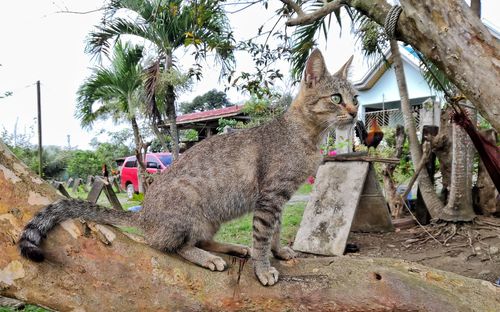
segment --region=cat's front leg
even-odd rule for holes
[[[252,255],[255,274],[262,285],[269,286],[274,285],[278,280],[279,272],[273,267],[270,264],[269,258],[271,249],[271,243],[275,224],[281,212],[279,207],[268,205],[261,205],[254,211],[253,226],[253,248]]]
[[[274,227],[274,232],[271,245],[271,250],[273,254],[274,257],[281,260],[288,260],[292,259],[296,257],[296,253],[289,247],[286,246],[282,247],[281,246],[280,240],[281,224],[282,215],[280,213],[280,216],[276,222],[275,229]]]

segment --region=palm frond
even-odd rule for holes
[[[142,69],[140,65],[140,61],[142,57],[142,47],[129,44],[122,44],[119,40],[115,45],[110,66],[107,68],[100,66],[95,67],[90,77],[86,79],[77,92],[77,105],[75,115],[81,122],[82,127],[90,128],[96,119],[112,117],[114,120],[121,119],[128,119],[132,111],[130,100],[134,92],[142,86]],[[102,105],[95,110],[94,105]]]
[[[429,86],[433,89],[437,91],[452,94],[452,90],[455,89],[453,84],[441,70],[431,61],[416,50],[413,47],[411,53],[415,55],[421,60],[419,65],[422,72],[424,78]]]

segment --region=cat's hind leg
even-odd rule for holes
[[[248,258],[251,256],[251,248],[243,245],[225,243],[217,242],[213,240],[206,240],[198,243],[197,246],[202,249],[208,251],[227,254],[239,257]]]
[[[223,259],[197,247],[187,245],[176,251],[180,256],[189,261],[202,267],[209,269],[213,271],[223,271],[227,268],[227,264]]]

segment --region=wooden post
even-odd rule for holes
[[[478,212],[486,216],[500,213],[500,205],[499,194],[485,167],[483,163],[480,158],[478,172],[477,185],[478,191],[475,195],[477,196],[477,200],[476,200]],[[483,132],[488,139],[496,144],[497,136],[497,132],[493,129],[488,129]]]
[[[104,181],[101,179],[96,178],[88,195],[87,196],[87,200],[93,203],[97,203],[97,201],[103,189]]]
[[[74,183],[73,186],[73,193],[79,192],[78,191],[78,189],[82,180],[81,178],[76,178]]]
[[[51,184],[64,196],[68,198],[71,198],[70,194],[68,193],[63,184],[63,183],[57,181],[53,181]]]
[[[37,81],[36,86],[37,84],[37,105],[38,121],[37,119],[38,125],[38,147],[39,167],[39,176],[43,178],[42,161],[42,154],[43,150],[42,145],[42,130],[41,109],[41,98],[40,81]]]
[[[349,153],[353,151],[352,140],[352,133],[353,125],[346,125],[348,126],[337,128],[336,127],[335,133],[336,139],[335,137],[335,142],[337,146],[336,149],[337,154]]]
[[[431,217],[426,207],[419,189],[417,189],[417,198],[415,208],[415,216],[420,223],[425,225],[430,222]],[[433,137],[437,135],[440,127],[428,125],[424,125],[422,132],[422,143],[428,141]],[[426,169],[433,184],[434,182],[434,177],[436,166],[435,167],[436,160],[436,156],[432,151],[427,164],[426,165]]]
[[[96,203],[103,189],[106,195],[113,208],[120,210],[124,209],[123,208],[111,186],[108,182],[103,179],[99,177],[95,177],[95,180],[89,193],[87,199],[89,201]]]

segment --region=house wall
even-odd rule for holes
[[[385,102],[400,101],[400,98],[394,69],[391,67],[383,74],[373,87],[368,90],[360,91],[358,99],[360,103],[360,107],[358,113],[361,120],[364,120],[365,116],[365,106],[369,105],[378,104]],[[415,65],[411,64],[404,58],[404,67],[410,99],[415,98],[428,97],[436,94],[430,88],[417,67]]]

